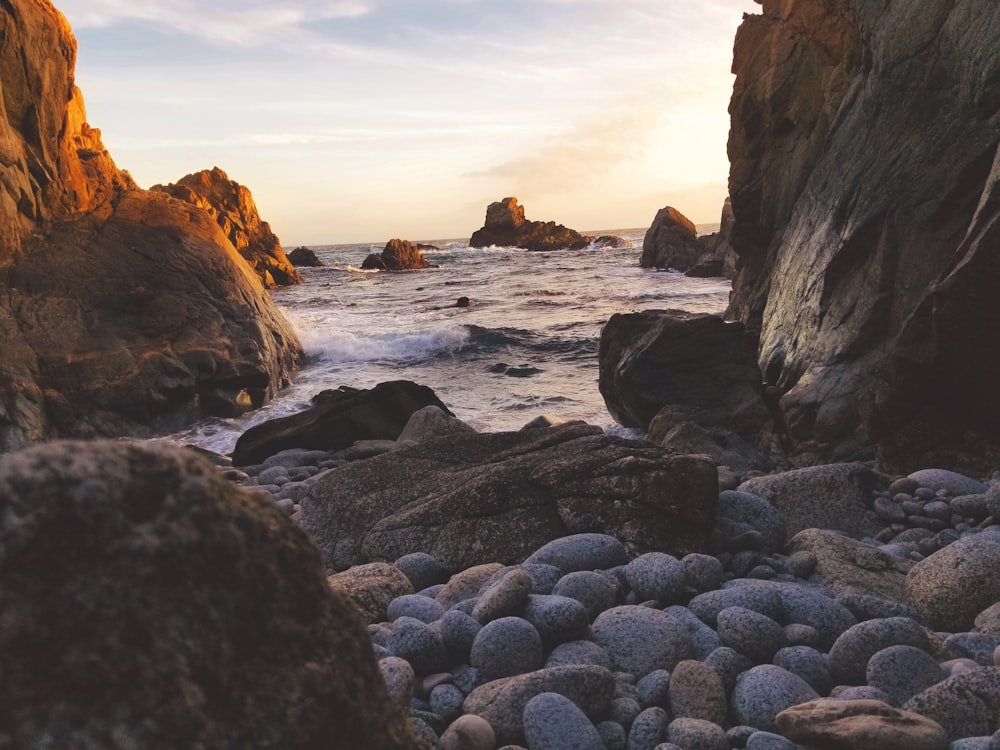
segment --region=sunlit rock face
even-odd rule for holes
[[[0,395],[0,451],[48,437],[138,434],[173,428],[207,415],[232,415],[261,404],[283,385],[302,355],[294,332],[210,214],[163,194],[138,189],[127,173],[119,171],[101,143],[100,132],[87,126],[82,96],[72,83],[77,44],[64,18],[45,0],[13,0],[0,4],[0,165]]]
[[[221,169],[216,167],[182,177],[176,184],[156,185],[150,189],[168,193],[174,197],[203,209],[213,217],[233,245],[250,265],[266,288],[302,283],[302,279],[286,256],[278,238],[271,229],[269,224],[261,219],[250,190],[232,179]]]
[[[552,221],[546,222],[532,221],[525,219],[525,209],[513,196],[492,203],[488,206],[484,226],[473,234],[469,244],[473,247],[503,246],[516,247],[534,251],[544,251],[570,249],[581,249],[588,246],[594,239]]]
[[[1000,6],[975,0],[930,0],[920,3],[886,3],[867,0],[763,0],[763,14],[746,17],[736,38],[730,142],[733,245],[740,259],[728,316],[762,328],[758,363],[796,449],[822,456],[845,444],[873,445],[886,468],[901,470],[932,462],[997,464],[989,446],[1000,439],[1000,390],[994,386],[1000,355],[996,340],[1000,325],[1000,187],[1000,55]]]

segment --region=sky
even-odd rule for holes
[[[113,159],[144,188],[216,166],[250,189],[260,212],[286,246],[465,238],[482,225],[489,202],[515,195],[531,220],[553,220],[582,231],[649,226],[659,208],[670,204],[697,223],[718,223],[728,176],[727,144],[733,38],[744,13],[760,10],[753,0],[457,0],[109,0],[53,0],[71,24],[78,41],[77,85],[82,89],[91,126],[99,128]]]

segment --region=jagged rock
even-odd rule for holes
[[[671,447],[675,437],[681,450],[697,446],[725,464],[736,461],[744,468],[771,469],[769,455],[773,418],[764,400],[755,359],[757,338],[739,323],[726,323],[718,316],[670,310],[656,310],[613,315],[602,330],[599,349],[599,389],[612,416],[624,426],[649,429],[649,440]],[[698,436],[705,430],[712,436],[706,440]]]
[[[87,126],[81,93],[73,85],[76,44],[68,25],[49,2],[14,1],[0,5],[0,98],[0,165],[0,335],[0,451],[48,437],[139,434],[176,428],[207,415],[232,416],[262,404],[284,383],[303,355],[295,334],[221,230],[207,214],[160,193],[139,190],[127,174],[119,171],[101,143],[100,132]]]
[[[300,498],[302,524],[318,543],[330,568],[340,569],[372,560],[392,560],[416,551],[427,552],[448,568],[457,570],[486,562],[517,563],[550,540],[581,532],[599,532],[616,536],[634,551],[660,550],[679,555],[706,548],[718,493],[716,467],[703,458],[670,455],[661,448],[604,434],[600,428],[578,422],[541,430],[456,435],[437,438],[364,461],[356,462],[307,481]]]
[[[518,247],[534,251],[545,251],[565,249],[575,250],[587,247],[594,239],[554,222],[542,222],[526,220],[523,208],[513,196],[493,203],[488,206],[484,226],[473,234],[469,243],[471,247],[484,247],[495,246]]]
[[[185,176],[176,183],[165,185],[154,185],[150,190],[163,192],[204,210],[214,219],[232,244],[251,267],[266,288],[302,283],[302,279],[285,254],[278,239],[267,222],[261,220],[249,189],[232,180],[218,166],[210,170],[205,170]]]
[[[704,253],[705,249],[698,239],[695,225],[675,208],[668,206],[659,210],[650,228],[646,233],[640,260],[640,268],[671,268],[678,271],[686,271],[692,267]]]
[[[416,270],[434,267],[431,263],[424,258],[417,246],[405,240],[399,239],[390,239],[381,253],[368,255],[362,264],[362,269],[371,270],[386,270],[393,271]]]
[[[727,316],[762,326],[759,361],[766,383],[776,389],[787,433],[796,448],[829,457],[844,443],[876,444],[883,467],[901,473],[927,465],[993,468],[1000,453],[1000,395],[990,374],[1000,369],[1000,348],[982,345],[1000,326],[1000,298],[994,292],[1000,282],[1000,162],[997,130],[1000,96],[1000,7],[977,0],[932,0],[919,4],[874,5],[858,0],[843,2],[763,0],[763,14],[746,16],[736,39],[730,141],[730,189],[735,220],[732,242],[740,260]]]
[[[358,441],[383,440],[396,440],[413,414],[424,407],[434,405],[450,416],[450,410],[439,400],[431,389],[408,381],[391,381],[378,384],[373,389],[359,389],[343,386],[338,389],[325,390],[313,397],[312,406],[304,411],[258,424],[244,432],[237,441],[232,456],[235,465],[243,466],[262,462],[267,458],[289,448],[301,448],[334,451],[346,449]]]
[[[614,235],[603,235],[593,240],[593,247],[597,249],[627,249],[633,247],[633,244],[627,239],[623,237]]]
[[[730,198],[727,197],[724,203],[720,220],[720,228],[718,232],[709,235],[699,236],[698,239],[705,251],[695,264],[685,275],[691,277],[699,277],[720,276],[733,279],[736,269],[737,257],[731,242],[733,228],[735,221]]]
[[[293,266],[300,267],[322,267],[323,264],[314,251],[307,247],[303,246],[293,249],[287,256],[288,260]]]
[[[416,746],[401,709],[391,702],[376,665],[366,629],[348,598],[329,589],[320,556],[306,535],[285,517],[270,497],[238,488],[220,475],[217,468],[192,452],[164,444],[94,441],[50,443],[0,457],[0,505],[4,542],[0,557],[0,610],[5,614],[0,649],[0,747],[286,748],[357,747],[405,750]]]

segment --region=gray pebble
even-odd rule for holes
[[[448,654],[440,634],[426,623],[411,617],[402,617],[393,622],[393,628],[388,640],[387,647],[393,655],[407,660],[417,674],[422,675],[444,671],[448,666]]]
[[[525,560],[526,564],[538,563],[552,565],[564,573],[582,570],[596,570],[610,568],[628,563],[628,556],[625,548],[621,541],[608,535],[593,533],[581,533],[554,540],[544,545]]]
[[[773,663],[800,677],[822,696],[828,695],[833,686],[833,682],[830,673],[828,655],[813,648],[806,646],[793,646],[780,649],[773,657]]]
[[[733,491],[720,492],[716,509],[716,516],[745,524],[758,532],[762,537],[764,550],[777,551],[783,548],[785,542],[786,530],[784,519],[780,512],[764,499],[749,492]]]
[[[440,630],[442,639],[447,650],[455,663],[462,663],[467,661],[476,636],[483,626],[470,615],[457,609],[451,609],[440,619]]]
[[[866,672],[869,659],[877,652],[884,648],[895,645],[909,645],[928,651],[930,646],[926,631],[913,619],[900,617],[892,617],[861,622],[846,630],[837,640],[829,651],[831,674],[835,682],[850,685],[860,685],[866,683]]]
[[[637,594],[641,600],[654,600],[664,605],[676,602],[683,596],[686,585],[686,576],[684,568],[675,557],[661,552],[650,552],[634,558],[626,567],[625,574],[629,585]]]
[[[1000,636],[986,633],[970,633],[958,633],[951,635],[945,640],[943,653],[946,658],[968,658],[976,662],[981,666],[995,666],[994,655],[1000,646]]]
[[[718,613],[717,620],[717,631],[723,643],[748,657],[756,664],[768,663],[776,651],[785,646],[784,632],[781,625],[767,616],[742,607],[729,607]]]
[[[668,708],[670,704],[669,689],[672,674],[666,670],[659,669],[651,672],[640,679],[636,685],[637,696],[643,708],[658,706],[662,708]]]
[[[544,659],[542,641],[538,631],[526,620],[516,617],[503,617],[484,625],[473,642],[470,654],[470,665],[477,669],[484,680],[488,681],[534,671],[541,667]]]
[[[903,522],[906,517],[906,513],[900,505],[888,498],[878,497],[874,499],[873,509],[876,515],[883,521],[890,524]]]
[[[663,708],[653,707],[643,710],[633,723],[628,735],[628,750],[652,750],[665,739],[667,726],[669,722],[669,714]]]
[[[982,668],[952,676],[926,689],[909,700],[903,707],[936,721],[944,727],[951,739],[976,736],[984,736],[996,730],[997,718],[1000,714],[1000,669],[990,668]]]
[[[786,558],[785,565],[789,573],[800,579],[807,579],[812,575],[815,570],[817,563],[816,555],[812,551],[801,550],[793,553]]]
[[[729,742],[724,730],[719,724],[697,718],[677,717],[667,726],[667,741],[685,750],[730,750]]]
[[[856,618],[859,622],[874,619],[882,619],[890,617],[909,617],[916,620],[919,616],[914,608],[903,603],[887,600],[873,595],[858,593],[846,593],[838,596],[837,601],[847,608]]]
[[[433,599],[417,594],[408,594],[397,597],[390,602],[387,608],[387,617],[389,621],[394,621],[403,616],[412,617],[427,623],[435,622],[443,616],[445,612],[443,606]]]
[[[757,731],[748,738],[746,746],[746,750],[800,750],[801,746],[776,733],[761,731]]]
[[[450,723],[462,714],[462,706],[465,695],[458,687],[452,684],[443,684],[437,686],[431,691],[429,701],[431,710],[442,717]]]
[[[433,750],[441,750],[441,746],[439,738],[437,734],[429,724],[421,718],[410,716],[408,719],[413,732],[429,746]]]
[[[606,750],[628,750],[627,743],[627,731],[620,725],[614,722],[608,721],[601,721],[596,727]]]
[[[783,710],[791,706],[817,699],[819,695],[811,686],[800,677],[780,667],[768,664],[754,667],[740,676],[732,693],[730,702],[733,717],[740,723],[755,727],[767,731],[777,731],[775,717]]]
[[[934,492],[941,490],[945,490],[951,495],[985,494],[989,487],[978,481],[958,473],[941,469],[924,469],[910,474],[909,478],[917,482],[920,488],[929,488]]]
[[[480,675],[478,670],[468,665],[461,665],[451,671],[452,682],[467,696],[476,688],[483,684],[486,681]]]
[[[394,656],[388,656],[379,661],[378,664],[390,696],[403,706],[409,706],[414,694],[415,684],[415,676],[413,668],[405,659]]]
[[[695,658],[702,660],[717,648],[723,645],[718,633],[700,620],[695,614],[685,607],[678,605],[665,608],[664,611],[680,620],[686,627],[690,636],[694,650]]]
[[[840,686],[831,691],[830,697],[845,700],[876,700],[891,705],[891,699],[889,695],[879,688],[867,685],[861,685],[859,686]]]
[[[618,585],[610,576],[593,571],[575,571],[567,574],[558,580],[552,591],[553,594],[575,599],[583,604],[587,611],[589,621],[593,620],[602,612],[616,605],[619,589]]]
[[[545,667],[591,664],[611,669],[612,665],[610,657],[605,649],[590,640],[577,640],[560,644],[551,651],[545,663]]]
[[[990,513],[987,500],[988,494],[971,494],[969,495],[963,495],[953,498],[950,503],[952,511],[962,516],[972,519],[977,522],[984,520]]]
[[[409,579],[415,590],[421,590],[433,585],[445,583],[448,578],[448,572],[436,559],[427,553],[415,552],[403,556],[395,561],[394,566],[402,572]]]
[[[522,564],[521,568],[531,577],[533,585],[531,593],[539,595],[547,595],[552,593],[556,583],[559,581],[563,574],[558,568],[552,565],[535,563],[537,564]]]
[[[821,648],[824,640],[817,630],[811,626],[796,623],[792,623],[783,628],[785,635],[785,641],[788,646],[807,646],[815,648]]]
[[[630,697],[617,697],[613,699],[611,705],[607,718],[623,726],[626,730],[630,728],[635,719],[642,711],[643,707],[637,698],[629,696]]]
[[[680,560],[686,579],[687,585],[695,590],[695,592],[700,593],[716,589],[721,585],[724,575],[724,569],[717,557],[698,553],[691,553]]]
[[[727,607],[740,606],[764,614],[773,619],[780,617],[782,612],[782,601],[777,589],[772,586],[763,586],[758,582],[734,581],[720,589],[697,595],[687,603],[688,608],[705,623],[714,627],[718,613]]]
[[[580,708],[568,698],[556,693],[547,692],[537,695],[529,700],[524,709],[523,715],[524,733],[528,747],[532,750],[604,750],[604,745],[598,731]]]
[[[556,595],[530,595],[522,613],[523,618],[533,625],[541,637],[544,645],[550,648],[554,645],[567,641],[575,640],[585,637],[588,633],[589,620],[585,606],[575,599]]]
[[[616,670],[628,672],[640,677],[656,669],[672,669],[679,662],[693,656],[693,646],[685,626],[675,618],[665,612],[640,606],[623,605],[606,611],[595,620],[591,629],[592,639],[607,651]]]
[[[946,675],[936,661],[926,652],[913,646],[895,645],[880,650],[871,657],[867,665],[866,676],[868,685],[882,690],[889,696],[891,705],[899,707],[916,694],[944,679]]]
[[[726,734],[732,748],[741,748],[745,747],[751,735],[759,731],[755,728],[744,725],[738,725],[727,729]]]
[[[734,688],[738,678],[742,673],[753,667],[753,663],[745,656],[728,647],[721,647],[710,654],[704,661],[708,665],[714,669],[721,678],[727,694],[731,693]]]

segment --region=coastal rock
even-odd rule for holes
[[[307,479],[300,497],[301,522],[320,547],[329,566],[339,569],[374,559],[393,560],[413,551],[424,551],[449,568],[457,570],[485,562],[516,563],[552,540],[584,530],[612,534],[636,552],[654,550],[682,554],[706,546],[718,490],[715,467],[703,458],[669,455],[661,448],[604,434],[602,429],[576,422],[543,430],[443,436]]]
[[[298,267],[321,267],[324,265],[313,250],[305,246],[301,246],[291,251],[287,254],[287,258],[292,265]]]
[[[731,242],[735,219],[730,198],[726,197],[720,219],[720,228],[718,232],[708,235],[703,235],[698,238],[705,251],[692,268],[684,274],[690,277],[715,276],[721,276],[732,279],[735,275],[737,258]]]
[[[285,254],[279,240],[267,223],[261,219],[249,189],[233,180],[218,166],[182,177],[178,182],[166,185],[154,185],[150,190],[163,192],[206,211],[218,224],[228,239],[250,266],[266,288],[302,283],[302,279]]]
[[[4,540],[0,561],[0,608],[4,613],[3,637],[0,641],[0,746],[169,747],[311,748],[336,745],[404,750],[416,746],[401,710],[390,701],[363,624],[347,597],[328,588],[321,559],[306,535],[285,517],[267,495],[246,492],[221,477],[216,467],[187,450],[160,444],[92,441],[49,443],[0,457],[0,503]]]
[[[874,747],[883,750],[947,750],[949,744],[947,734],[940,724],[913,711],[903,711],[876,700],[852,700],[820,699],[788,708],[777,715],[777,726],[784,735],[795,742],[820,747],[834,747],[844,750],[869,750]]]
[[[359,389],[343,386],[335,390],[325,390],[313,397],[311,407],[305,411],[261,423],[245,431],[237,441],[232,457],[234,464],[240,466],[259,463],[283,450],[301,448],[335,451],[345,449],[361,440],[396,440],[414,413],[427,406],[433,405],[450,415],[447,408],[428,387],[407,381],[390,381],[379,384],[371,389]],[[406,550],[410,552],[427,550]]]
[[[670,447],[690,433],[689,424],[711,436],[698,444],[711,456],[731,462],[743,461],[748,467],[770,469],[769,451],[773,417],[764,400],[756,358],[757,336],[739,323],[727,323],[717,316],[672,310],[613,315],[602,330],[599,348],[599,389],[612,416],[623,426],[649,430],[649,440]],[[722,454],[727,445],[738,455],[732,456]]]
[[[99,131],[88,126],[81,93],[74,85],[76,43],[66,21],[49,3],[15,0],[0,7],[0,29],[4,42],[0,57],[0,163],[4,164],[0,190],[0,407],[0,451],[49,437],[143,435],[153,430],[171,430],[207,416],[232,417],[263,404],[285,383],[303,355],[295,333],[210,215],[162,194],[139,190],[127,173],[119,171],[101,142]]]
[[[951,676],[911,698],[902,708],[916,712],[937,722],[943,726],[952,740],[967,737],[989,735],[1000,731],[1000,669],[983,667]]]
[[[730,190],[735,220],[732,241],[740,260],[727,316],[761,328],[759,363],[766,385],[774,392],[792,450],[830,459],[874,445],[885,469],[902,472],[929,465],[996,467],[1000,432],[1000,398],[988,374],[1000,368],[1000,351],[981,342],[1000,326],[1000,299],[992,291],[1000,281],[1000,157],[996,126],[1000,103],[1000,22],[996,6],[973,0],[935,0],[917,5],[764,0],[762,14],[746,16],[736,38],[730,140]]]
[[[487,208],[486,217],[484,226],[473,234],[469,243],[471,247],[485,247],[494,246],[517,247],[533,251],[576,250],[586,248],[593,239],[555,222],[542,222],[526,220],[523,206],[513,196],[490,204]]]
[[[641,268],[668,268],[683,272],[689,270],[706,250],[699,241],[695,225],[675,208],[668,206],[659,210],[652,224],[645,235],[640,262]]]
[[[408,241],[400,239],[390,239],[382,252],[369,254],[362,263],[362,269],[371,270],[403,271],[408,270],[417,270],[435,267],[421,254],[419,248]]]
[[[387,609],[389,604],[399,597],[414,593],[414,588],[403,572],[393,565],[384,562],[355,566],[348,570],[330,576],[328,582],[331,587],[342,591],[350,597],[368,623],[384,622],[387,618]]]

